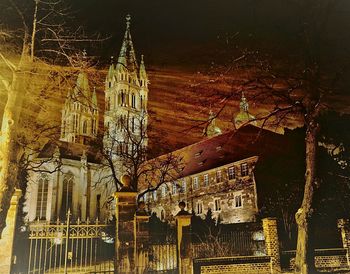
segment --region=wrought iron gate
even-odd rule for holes
[[[82,223],[78,220],[77,224],[71,224],[69,218],[65,223],[48,224],[37,222],[30,224],[29,229],[29,250],[28,273],[33,273],[37,274],[46,273],[114,273],[114,243],[113,236],[106,232],[110,226],[106,224],[98,223],[98,219],[95,223]]]

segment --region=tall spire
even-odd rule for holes
[[[145,56],[141,55],[141,60],[139,73],[139,77],[142,82],[141,83],[142,86],[146,86],[147,88],[148,80],[147,74],[146,71],[144,61],[144,57]]]
[[[122,66],[126,67],[129,71],[133,71],[137,69],[137,65],[136,58],[130,31],[131,17],[132,16],[128,15],[126,17],[126,30],[124,36],[122,45],[118,59],[117,67]]]
[[[236,128],[238,128],[241,126],[249,123],[250,124],[257,125],[255,118],[252,114],[249,113],[249,104],[245,96],[243,90],[242,93],[240,102],[239,107],[240,105],[240,110],[238,114],[234,117],[234,120]]]
[[[207,126],[205,127],[203,131],[203,135],[209,137],[221,134],[222,132],[220,128],[216,125],[216,115],[210,108],[209,114],[209,118]]]

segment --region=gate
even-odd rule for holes
[[[112,231],[110,225],[98,223],[98,219],[95,223],[82,223],[78,220],[77,224],[71,224],[69,219],[63,223],[49,224],[36,222],[29,225],[29,250],[28,273],[38,274],[45,273],[114,273],[114,240],[108,231]]]

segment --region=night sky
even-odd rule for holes
[[[145,54],[148,64],[156,67],[169,66],[195,68],[223,61],[229,55],[234,54],[234,48],[244,48],[257,49],[263,52],[272,53],[277,57],[297,52],[300,45],[301,29],[306,17],[311,21],[320,18],[302,11],[297,3],[304,1],[295,0],[222,0],[218,1],[210,0],[175,1],[153,0],[149,1],[141,0],[132,1],[124,0],[74,0],[71,7],[77,11],[78,21],[90,31],[95,31],[112,36],[110,40],[105,43],[102,55],[106,57],[117,54],[125,27],[125,15],[129,13],[132,17],[132,33],[136,49],[138,54]],[[350,1],[339,0],[335,11],[330,19],[330,26],[327,32],[327,44],[324,45],[326,50],[333,53],[342,54],[348,50],[350,38]]]

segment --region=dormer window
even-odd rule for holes
[[[195,152],[195,156],[196,158],[200,157],[201,153],[202,155],[203,150],[200,151],[196,153]]]

